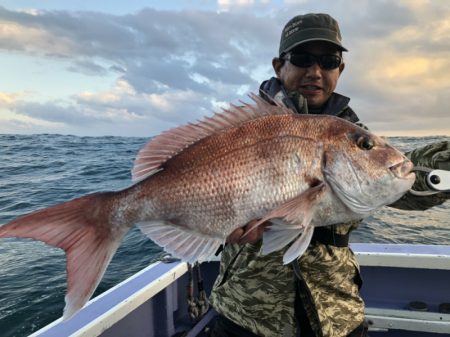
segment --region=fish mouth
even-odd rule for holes
[[[416,177],[414,172],[412,172],[414,165],[410,160],[406,159],[389,167],[389,169],[394,176],[400,179],[403,179],[412,180]]]

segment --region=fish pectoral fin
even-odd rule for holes
[[[326,186],[323,182],[310,188],[301,194],[289,200],[270,212],[258,222],[262,223],[270,220],[272,224],[263,235],[263,254],[268,254],[272,252],[283,248],[295,239],[303,231],[306,235],[302,234],[303,240],[307,243],[306,247],[296,247],[304,250],[299,250],[297,257],[301,255],[307,247],[311,239],[307,240],[309,233],[310,224],[315,212],[315,207],[323,194]]]
[[[269,222],[273,223],[268,227],[268,230],[263,233],[263,241],[262,254],[266,255],[281,249],[286,246],[294,240],[303,230],[302,226],[296,225],[291,225],[279,219],[273,219]]]
[[[208,261],[213,257],[224,240],[216,237],[211,237],[193,230],[168,221],[154,221],[142,222],[137,224],[141,231],[157,244],[165,249],[164,250],[173,256],[189,263]]]
[[[283,257],[283,264],[287,264],[291,262],[302,255],[305,252],[309,245],[313,236],[314,228],[313,226],[308,226],[303,232],[301,236],[293,243],[285,253]]]

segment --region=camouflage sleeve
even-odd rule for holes
[[[439,141],[416,149],[407,153],[406,156],[411,159],[415,166],[422,166],[434,169],[450,170],[450,141]],[[443,203],[450,198],[450,193],[440,193],[429,196],[416,196],[408,192],[400,200],[389,206],[401,209],[410,210],[424,210]],[[413,187],[414,190],[421,191],[428,190],[426,183],[426,173],[422,172],[416,172],[417,177]]]

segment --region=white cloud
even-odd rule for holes
[[[108,126],[111,133],[130,131],[130,135],[137,135],[132,126],[144,134],[157,133],[170,126],[197,119],[216,110],[229,102],[237,102],[249,92],[256,92],[260,82],[273,75],[271,60],[277,53],[280,33],[284,24],[294,15],[307,12],[328,12],[339,20],[346,47],[351,51],[344,56],[347,64],[337,90],[352,98],[351,106],[369,126],[382,130],[437,130],[435,123],[450,125],[444,102],[450,85],[450,46],[447,42],[450,31],[450,6],[443,2],[425,1],[405,1],[393,2],[340,0],[331,2],[303,1],[286,1],[279,5],[265,1],[230,1],[217,2],[219,12],[192,10],[169,11],[147,8],[132,14],[118,15],[89,12],[29,10],[13,11],[0,7],[0,52],[24,55],[39,55],[40,61],[62,65],[73,74],[82,74],[99,82],[103,79],[114,85],[103,85],[98,89],[81,90],[73,91],[70,96],[57,98],[45,92],[45,75],[42,79],[42,92],[34,94],[41,97],[0,95],[0,107],[11,116],[27,118],[28,123],[36,122],[63,125],[74,133],[88,129],[107,130]],[[70,87],[71,78],[60,85]],[[22,75],[25,84],[28,77],[36,74]]]
[[[218,0],[217,2],[220,11],[229,11],[230,9],[238,7],[239,8],[245,7],[249,7],[255,3],[255,1],[253,0]]]
[[[63,38],[58,39],[53,33],[41,28],[26,26],[12,22],[2,22],[0,25],[0,43],[2,47],[11,50],[23,51],[29,53],[43,53],[64,56],[70,55],[74,48],[75,44],[74,42]]]
[[[37,130],[48,130],[42,132],[47,132],[50,130],[56,131],[63,126],[63,124],[37,118],[17,112],[17,108],[21,103],[21,99],[26,99],[29,95],[22,93],[10,93],[0,92],[0,133],[9,133],[13,130],[18,133],[35,133],[40,131]]]

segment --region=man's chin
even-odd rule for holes
[[[314,97],[315,98],[307,97],[306,98],[308,104],[308,108],[313,108],[313,109],[322,107],[324,103],[324,102],[322,99],[318,99]]]

